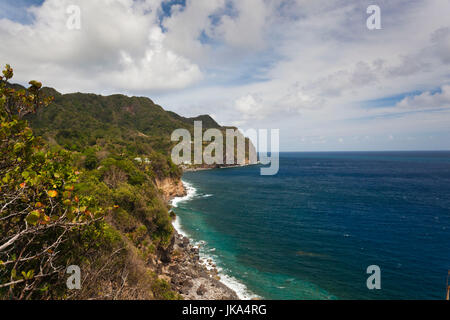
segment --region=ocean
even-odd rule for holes
[[[222,280],[236,291],[241,298],[286,299],[445,299],[446,279],[450,264],[450,152],[360,152],[280,153],[280,170],[276,176],[261,176],[259,166],[188,172],[183,175],[183,180],[188,189],[188,196],[174,200],[174,210],[177,215],[176,228],[199,244],[202,259],[212,258],[219,268]],[[368,290],[366,281],[369,276],[365,270],[372,264],[380,267],[381,289]]]

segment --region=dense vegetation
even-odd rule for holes
[[[160,191],[155,187],[155,179],[164,177],[179,178],[182,172],[166,156],[171,141],[166,139],[172,126],[181,124],[165,114],[161,107],[144,98],[127,98],[119,95],[106,98],[94,95],[75,94],[63,96],[48,88],[41,89],[40,82],[31,81],[28,89],[9,84],[14,71],[7,65],[0,80],[1,157],[0,162],[0,299],[56,299],[67,298],[178,299],[179,295],[171,291],[169,284],[157,276],[156,265],[170,242],[173,231],[167,205],[162,199]],[[82,271],[82,290],[67,290],[65,269],[70,265],[79,265]],[[138,162],[133,159],[142,154],[149,160]],[[143,121],[142,113],[152,121]],[[34,132],[44,135],[45,139],[40,139]],[[55,96],[53,100],[43,96]],[[140,111],[142,116],[133,117]]]
[[[144,97],[129,97],[122,95],[100,96],[101,95],[76,93],[63,95],[50,88],[44,88],[42,92],[55,97],[51,108],[41,109],[33,116],[29,118],[31,124],[38,134],[45,136],[47,140],[53,141],[68,150],[83,152],[89,147],[95,146],[111,153],[127,155],[147,155],[154,151],[168,156],[172,145],[170,138],[172,131],[178,128],[186,128],[192,132],[194,120],[204,120],[204,127],[220,127],[210,116],[202,116],[195,118],[184,118],[172,112],[168,112],[148,98]]]
[[[148,98],[119,95],[105,96],[77,93],[63,95],[51,88],[46,88],[36,81],[30,81],[28,89],[10,82],[14,71],[7,65],[0,79],[0,149],[0,299],[179,299],[179,295],[171,290],[170,284],[158,276],[158,269],[171,253],[170,248],[173,232],[169,207],[157,185],[158,180],[168,179],[178,182],[183,172],[170,159],[171,148],[176,142],[170,142],[171,131],[184,127],[193,133],[194,120],[203,120],[203,129],[216,128],[226,130],[207,115],[189,119],[164,110]],[[69,290],[66,285],[66,270],[69,265],[78,265],[82,271],[82,290]]]
[[[190,131],[193,138],[194,121],[202,121],[203,130],[210,128],[216,128],[224,132],[227,127],[222,127],[208,115],[203,115],[191,118],[183,117],[173,112],[166,111],[147,97],[129,97],[122,95],[101,96],[101,95],[77,93],[63,95],[51,88],[42,88],[44,94],[55,97],[50,108],[43,108],[27,117],[36,133],[42,136],[52,145],[57,145],[81,155],[87,169],[93,169],[102,160],[107,157],[120,157],[130,159],[137,157],[143,158],[152,158],[153,171],[164,176],[179,177],[181,173],[168,159],[172,148],[177,142],[170,142],[171,133],[176,129],[184,128]],[[245,155],[248,157],[248,148]]]

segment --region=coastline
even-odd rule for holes
[[[261,164],[260,160],[255,163],[236,164],[226,165],[214,165],[198,167],[187,167],[183,165],[181,167],[184,173],[185,172],[192,172],[208,170],[217,169],[239,168],[242,167],[259,165]]]
[[[230,288],[220,281],[217,269],[215,267],[210,269],[200,262],[199,253],[199,248],[191,244],[188,238],[175,231],[172,246],[172,257],[170,263],[162,268],[162,273],[169,278],[172,286],[185,300],[239,300],[239,296]]]
[[[245,285],[232,277],[222,272],[222,270],[216,263],[213,258],[201,250],[204,241],[195,242],[183,228],[180,221],[180,218],[176,215],[172,223],[175,230],[174,243],[174,252],[181,252],[188,253],[188,257],[185,253],[183,259],[177,259],[176,262],[181,263],[181,269],[185,264],[189,270],[185,275],[180,276],[188,281],[186,285],[180,287],[179,277],[175,277],[175,281],[171,281],[185,299],[216,300],[226,299],[243,300],[258,299],[258,296],[248,291]],[[196,194],[196,190],[193,186],[183,180],[182,182],[185,192],[184,196],[176,196],[171,198],[169,202],[172,206],[176,208],[179,202],[190,201]],[[203,168],[202,170],[213,169],[211,168]],[[196,275],[197,278],[191,277]]]

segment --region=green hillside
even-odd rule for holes
[[[42,136],[51,144],[56,144],[68,150],[87,154],[102,151],[100,156],[104,156],[105,152],[130,157],[146,157],[156,153],[166,156],[170,155],[171,148],[177,143],[169,141],[171,134],[175,129],[184,128],[190,131],[193,137],[194,121],[202,121],[203,130],[210,128],[218,128],[224,132],[228,127],[222,127],[212,118],[208,114],[190,118],[184,117],[170,111],[166,111],[147,97],[130,97],[123,95],[117,95],[103,96],[94,94],[74,93],[62,95],[52,88],[42,88],[43,93],[55,98],[50,108],[43,108],[27,118],[37,134]],[[248,139],[246,139],[246,156],[248,159]],[[205,146],[209,143],[205,142]]]
[[[208,115],[187,118],[165,110],[148,98],[119,95],[104,96],[80,93],[62,94],[51,88],[42,88],[39,82],[31,80],[28,88],[8,82],[13,76],[13,69],[7,65],[0,79],[0,136],[1,140],[0,175],[0,299],[181,299],[179,288],[173,285],[177,273],[161,273],[162,268],[180,257],[180,252],[173,249],[175,239],[168,199],[184,192],[180,179],[183,171],[170,160],[171,147],[177,142],[170,142],[171,131],[184,127],[193,133],[193,121],[202,120],[204,130],[210,127],[225,130]],[[71,291],[66,288],[66,267],[77,264],[83,271],[83,285],[81,289]],[[186,250],[185,255],[192,256],[191,252]]]
[[[75,93],[62,95],[51,89],[45,88],[42,91],[52,93],[55,99],[51,107],[42,109],[34,116],[29,118],[31,124],[37,133],[48,139],[53,139],[60,145],[72,151],[82,151],[87,147],[99,144],[120,153],[135,154],[148,153],[153,150],[165,153],[170,149],[170,136],[173,129],[182,128],[192,129],[190,124],[165,111],[148,98],[142,97],[129,97],[122,95],[103,96],[92,94]]]

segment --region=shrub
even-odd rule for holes
[[[93,153],[89,153],[88,155],[87,153],[84,163],[85,168],[89,170],[93,170],[93,169],[97,168],[98,164],[98,160],[95,154]]]
[[[152,286],[152,290],[154,295],[156,299],[163,300],[181,300],[182,298],[176,293],[172,291],[169,283],[163,279],[156,279],[153,284]]]
[[[0,191],[0,295],[6,295],[11,298],[19,299],[41,297],[53,297],[61,291],[62,282],[57,280],[62,274],[66,266],[68,250],[60,251],[64,245],[74,249],[83,244],[75,241],[75,235],[85,232],[96,219],[101,217],[101,210],[91,207],[90,198],[77,196],[74,192],[79,173],[72,168],[70,154],[62,149],[56,152],[47,150],[42,142],[32,132],[23,116],[49,104],[52,99],[43,97],[40,90],[41,83],[31,80],[28,90],[16,90],[11,88],[7,82],[13,75],[13,71],[8,64],[0,78]]]

